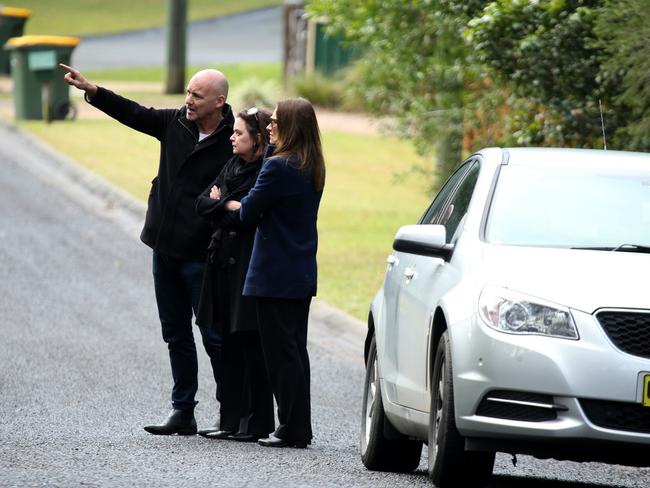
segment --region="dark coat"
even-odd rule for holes
[[[198,143],[198,129],[195,123],[185,119],[186,109],[159,109],[147,108],[101,87],[89,101],[93,105],[115,119],[131,128],[157,138],[160,142],[160,157],[158,175],[152,181],[144,227],[141,234],[141,240],[156,251],[176,258],[201,261],[205,259],[211,233],[210,225],[195,212],[195,201],[197,197],[221,170],[232,154],[231,136],[234,119],[230,105],[225,105],[223,111],[224,118],[215,132]]]
[[[314,189],[310,173],[298,169],[293,161],[280,157],[272,157],[265,160],[255,185],[241,202],[240,219],[246,224],[257,223],[252,255],[244,287],[244,295],[250,296],[292,299],[299,299],[315,296],[317,289],[317,270],[316,257],[318,240],[316,223],[318,210],[322,192]]]
[[[228,332],[257,331],[257,324],[255,304],[252,298],[241,296],[252,251],[256,225],[246,225],[239,219],[239,211],[227,211],[224,207],[226,201],[231,200],[241,201],[253,186],[255,182],[262,164],[262,160],[246,163],[236,155],[226,165],[221,173],[196,200],[196,212],[209,221],[213,230],[201,294],[197,323],[202,326],[228,327]],[[210,199],[209,194],[213,185],[218,186],[222,193],[220,200]]]

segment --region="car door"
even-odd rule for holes
[[[397,325],[400,296],[405,282],[405,268],[412,255],[394,250],[387,258],[387,267],[382,288],[383,296],[383,309],[380,315],[383,326],[378,328],[380,334],[377,338],[379,347],[383,351],[382,355],[381,374],[384,382],[386,394],[393,403],[401,403],[396,395],[397,385],[403,382],[398,362],[398,353],[399,345],[410,339],[403,336]],[[418,223],[428,222],[444,208],[448,200],[469,167],[463,165],[449,178]]]
[[[404,253],[396,253],[401,265],[399,278],[399,292],[396,296],[395,311],[396,340],[395,347],[397,375],[396,394],[398,404],[426,412],[429,401],[427,382],[427,363],[430,329],[437,304],[444,290],[441,275],[449,265],[444,259]],[[462,167],[453,187],[440,200],[436,199],[419,224],[424,225],[440,224],[446,226],[446,243],[452,243],[460,232],[478,177],[480,165],[478,160],[470,160]]]

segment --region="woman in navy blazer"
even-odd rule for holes
[[[273,392],[277,402],[279,426],[270,437],[258,440],[261,445],[271,447],[306,447],[312,440],[310,397],[310,369],[307,348],[307,327],[309,307],[317,288],[317,215],[325,178],[325,168],[317,119],[312,104],[304,99],[299,98],[279,101],[268,126],[271,145],[255,185],[241,203],[229,202],[230,207],[234,210],[240,207],[240,219],[245,223],[257,222],[252,255],[244,286],[244,295],[255,297],[262,346]]]

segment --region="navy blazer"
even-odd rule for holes
[[[257,222],[251,259],[246,277],[243,294],[249,296],[295,299],[303,299],[316,295],[317,287],[317,267],[316,258],[318,238],[317,233],[317,214],[322,193],[314,189],[310,172],[305,172],[298,169],[291,160],[281,157],[271,157],[264,162],[255,185],[241,201],[240,218],[242,222],[251,224]]]

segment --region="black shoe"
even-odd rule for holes
[[[253,434],[237,433],[229,437],[233,440],[241,442],[256,442],[261,438],[265,437],[268,434]]]
[[[198,435],[205,436],[208,434],[216,432],[220,430],[219,425],[219,421],[217,421],[213,426],[201,429],[198,430]]]
[[[144,427],[144,430],[149,433],[156,435],[170,435],[174,434],[183,435],[195,435],[197,432],[197,425],[192,410],[184,410],[174,409],[169,415],[164,423],[159,425],[148,425]]]
[[[306,448],[309,443],[308,441],[291,441],[279,438],[272,434],[271,434],[266,438],[257,440],[259,445],[266,447],[274,447],[278,448],[289,447],[301,448],[302,449]]]
[[[233,431],[221,430],[217,430],[215,431],[209,432],[205,434],[202,434],[204,438],[222,440],[231,439],[234,433]]]

